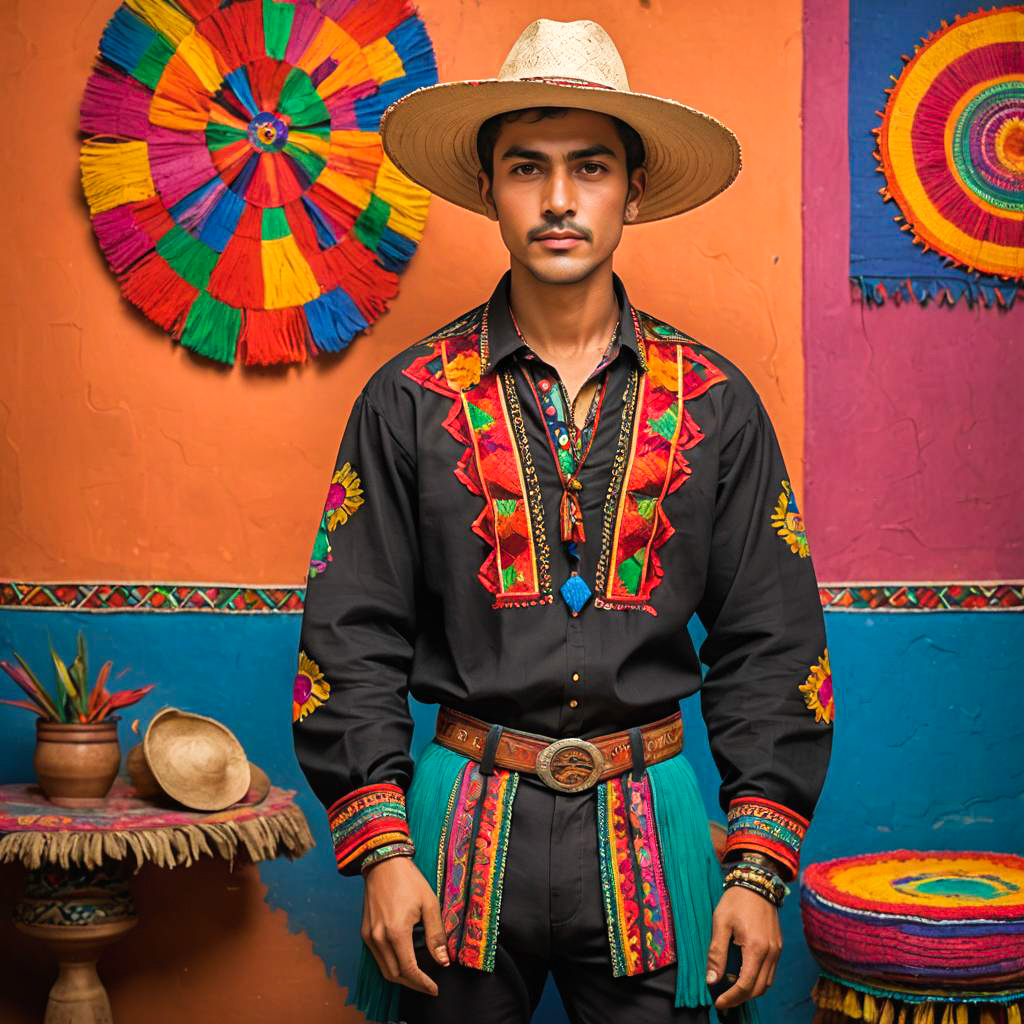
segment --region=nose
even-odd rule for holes
[[[557,166],[547,178],[547,185],[543,198],[545,219],[554,219],[558,220],[575,215],[577,202],[573,180],[567,168]]]

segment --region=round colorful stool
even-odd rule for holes
[[[800,877],[801,905],[805,937],[822,973],[812,992],[817,1011],[814,1024],[841,1024],[851,1020],[879,1024],[1021,1024],[1024,1001],[1024,857],[992,853],[903,851],[842,858],[807,866]]]

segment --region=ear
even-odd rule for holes
[[[485,214],[491,221],[498,221],[498,216],[493,196],[493,189],[491,181],[485,171],[482,169],[478,171],[477,182],[480,196],[485,208]]]
[[[636,167],[631,174],[624,213],[624,223],[630,223],[635,221],[639,214],[641,204],[646,191],[647,179],[646,169],[642,167]]]

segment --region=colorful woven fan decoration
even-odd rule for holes
[[[126,298],[190,350],[223,363],[267,364],[302,361],[321,352],[337,352],[383,313],[398,290],[398,276],[422,237],[429,195],[398,172],[382,151],[378,130],[383,110],[409,91],[437,82],[435,55],[424,26],[407,0],[250,0],[221,5],[217,0],[125,0],[106,26],[81,107],[81,180],[96,236]]]
[[[808,946],[823,971],[812,994],[818,1009],[817,1024],[854,1020],[877,1024],[1021,1024],[1024,1004],[1024,856],[970,852],[917,852],[904,850],[843,858],[808,866],[801,875],[801,907]]]
[[[880,127],[874,129],[878,138],[877,161],[887,183],[879,192],[899,206],[903,227],[925,251],[936,250],[951,264],[1012,281],[1024,281],[1024,5],[977,10],[942,26],[918,45],[891,89]]]

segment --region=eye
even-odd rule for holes
[[[528,176],[537,170],[537,165],[532,163],[522,163],[514,166],[511,171],[512,175]]]
[[[584,174],[592,175],[599,174],[607,169],[606,166],[600,163],[592,161],[589,161],[580,166]]]

